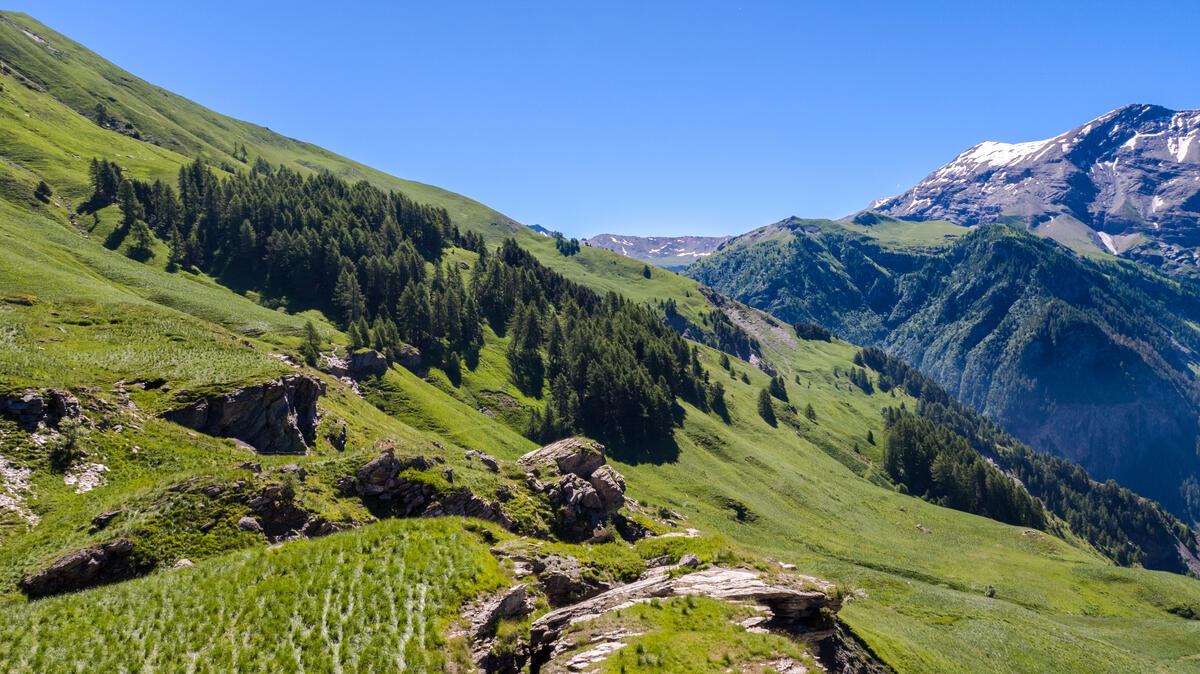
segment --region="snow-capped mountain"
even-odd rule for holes
[[[903,194],[876,202],[868,209],[907,219],[944,220],[967,226],[1003,220],[1023,222],[1037,232],[1077,247],[1088,247],[1155,263],[1172,271],[1196,271],[1200,252],[1200,110],[1174,111],[1155,105],[1129,105],[1108,113],[1064,134],[1045,140],[1012,144],[986,141],[971,148]]]
[[[689,236],[673,237],[643,237],[627,235],[600,234],[583,241],[586,245],[612,250],[632,258],[667,268],[680,268],[713,253],[724,243],[733,237],[728,236],[718,237]]]

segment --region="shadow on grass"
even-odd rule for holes
[[[115,250],[119,248],[128,234],[129,228],[122,225],[113,229],[106,238],[103,244],[106,249]]]
[[[669,437],[653,441],[646,441],[627,443],[607,443],[607,453],[613,458],[622,462],[635,465],[642,464],[661,465],[669,463],[675,463],[678,459],[681,450],[673,435]]]

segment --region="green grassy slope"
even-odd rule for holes
[[[62,596],[6,609],[0,658],[8,671],[59,671],[85,664],[90,671],[129,671],[133,662],[146,671],[319,671],[374,672],[384,668],[394,671],[435,671],[445,666],[440,629],[463,599],[502,584],[499,566],[478,538],[467,533],[458,521],[449,519],[396,521],[277,549],[255,548],[204,564],[77,595]]]
[[[865,442],[866,430],[884,436],[878,408],[898,401],[880,392],[865,396],[844,377],[855,348],[845,343],[804,342],[780,337],[760,327],[766,354],[786,376],[793,406],[812,403],[818,414],[815,424],[779,405],[780,425],[774,429],[759,421],[753,404],[767,376],[736,358],[733,369],[750,377],[749,385],[718,368],[716,351],[702,349],[702,359],[712,376],[725,377],[732,424],[688,407],[683,429],[676,433],[679,456],[663,464],[619,465],[637,499],[681,512],[702,529],[722,532],[754,549],[857,588],[864,596],[849,603],[844,615],[889,661],[903,669],[995,666],[994,655],[1008,651],[1028,653],[1030,660],[1009,663],[1011,670],[1034,669],[1047,663],[1042,657],[1068,657],[1086,667],[1179,665],[1199,625],[1166,612],[1174,606],[1200,605],[1200,589],[1188,578],[1113,568],[1095,554],[1054,537],[943,509],[877,486],[880,449]],[[4,235],[24,242],[20,258],[40,262],[19,275],[6,263],[3,290],[10,296],[39,295],[35,306],[12,305],[0,315],[30,336],[9,346],[1,363],[24,357],[69,357],[75,344],[104,363],[113,357],[120,366],[41,368],[65,375],[16,381],[42,385],[103,385],[208,348],[228,350],[214,362],[231,364],[230,371],[168,372],[169,380],[187,387],[191,376],[224,387],[248,371],[235,352],[265,365],[260,377],[277,371],[262,352],[289,347],[288,334],[304,319],[262,308],[247,299],[186,274],[165,274],[87,241],[66,226],[10,210],[3,220]],[[111,470],[108,484],[82,496],[54,484],[55,475],[38,470],[36,507],[44,524],[9,539],[5,577],[13,579],[59,549],[92,540],[74,530],[101,509],[118,506],[194,473],[231,465],[246,454],[221,442],[190,449],[185,435],[155,426],[135,435],[103,434],[103,455]],[[357,452],[369,451],[371,438],[391,437],[405,446],[432,451],[429,438],[481,449],[512,459],[532,446],[506,426],[476,411],[474,403],[498,388],[527,405],[504,379],[503,344],[492,336],[480,361],[489,367],[466,375],[462,389],[455,389],[435,370],[427,382],[397,369],[386,380],[404,401],[386,408],[399,420],[342,397],[327,403],[354,426]],[[95,342],[89,333],[105,323],[76,327],[69,318],[120,316],[141,306],[150,320],[139,321],[186,337],[184,341]],[[644,292],[671,296],[692,282],[656,273]],[[1152,626],[1161,637],[1153,648],[1137,648],[1133,633]],[[1123,645],[1109,650],[1088,645],[1096,628]],[[263,324],[278,343],[250,335],[254,349],[237,342],[239,331],[258,332]],[[147,474],[150,452],[172,469]],[[37,342],[58,332],[59,321],[69,331],[62,342]],[[152,410],[156,401],[147,394],[137,402]],[[152,286],[160,290],[152,299],[140,294]],[[130,453],[134,444],[142,446],[141,460]],[[332,451],[323,443],[315,462]]]
[[[460,453],[474,447],[511,460],[534,446],[515,432],[533,401],[509,383],[503,340],[490,333],[478,367],[456,388],[436,369],[421,377],[395,367],[383,380],[376,406],[335,387],[323,402],[324,423],[343,418],[351,428],[348,450],[336,453],[321,431],[313,457],[257,457],[232,443],[195,436],[172,424],[146,419],[134,428],[94,430],[87,440],[93,458],[109,467],[103,486],[79,495],[45,464],[45,450],[8,423],[1,428],[0,456],[33,471],[26,505],[42,519],[35,528],[7,517],[0,524],[0,600],[8,616],[1,660],[17,670],[59,666],[140,626],[117,654],[173,668],[186,653],[233,666],[287,667],[314,654],[335,652],[348,670],[363,666],[367,651],[414,669],[441,664],[447,646],[432,633],[463,596],[506,582],[457,522],[379,524],[324,540],[292,543],[277,551],[246,550],[223,514],[215,539],[190,534],[155,508],[166,487],[194,476],[237,477],[235,464],[251,458],[272,466],[296,460],[321,475],[376,453],[382,441],[404,452],[443,456],[467,482],[491,490],[499,479],[469,466]],[[777,402],[778,426],[760,421],[754,403],[768,376],[746,362],[734,358],[735,379],[717,365],[718,352],[702,347],[702,363],[726,387],[731,423],[685,405],[677,453],[659,462],[617,464],[637,500],[686,515],[686,523],[849,587],[844,617],[886,661],[902,671],[1154,671],[1200,669],[1200,623],[1175,615],[1190,606],[1200,613],[1200,583],[1186,577],[1114,567],[1080,543],[938,507],[891,490],[877,467],[882,451],[865,437],[884,438],[880,408],[913,400],[858,390],[844,376],[856,348],[844,342],[804,342],[747,309],[743,319],[762,343],[764,355],[784,374],[792,406],[814,405],[815,422]],[[72,227],[65,207],[36,206],[18,193],[0,204],[0,320],[0,381],[5,386],[63,386],[118,404],[117,381],[160,375],[176,388],[222,388],[291,371],[269,354],[294,351],[305,319],[314,319],[325,337],[344,345],[345,338],[315,313],[300,316],[268,309],[205,278],[135,262]],[[38,130],[5,135],[12,122],[0,124],[0,155],[24,147],[14,181],[46,180],[73,205],[85,198],[86,167],[55,155],[51,141],[103,155],[151,156],[138,175],[170,177],[184,158],[62,113],[62,104],[6,78],[0,100],[19,126],[39,111]],[[188,555],[198,566],[63,598],[27,603],[14,592],[14,580],[62,550],[107,539],[85,531],[91,516],[123,506],[153,530],[162,560]],[[547,265],[577,281],[646,302],[673,299],[693,323],[712,309],[696,282],[661,270],[644,279],[641,263],[595,248],[565,258],[545,238],[519,230],[515,235]],[[453,579],[451,591],[429,595],[411,634],[366,600],[340,612],[362,629],[361,652],[320,631],[324,607],[349,577],[360,583],[348,596],[405,600],[430,576]],[[306,160],[305,145],[271,145],[203,129],[232,122],[183,117],[185,104],[160,92],[178,108],[176,127],[201,129],[176,141],[183,152],[213,152],[215,140],[236,138],[278,163]],[[263,623],[278,627],[270,643],[236,640],[196,643],[195,628],[215,620],[223,633],[251,633]],[[305,498],[334,517],[369,518],[310,481]],[[145,418],[168,402],[159,392],[133,391],[134,413]],[[138,107],[135,95],[127,114],[145,115],[147,133],[169,134],[171,126]],[[498,241],[504,228],[456,214],[460,226],[476,228]],[[67,624],[79,615],[99,616],[94,635]],[[263,603],[246,601],[246,588],[258,582],[265,593]],[[4,23],[4,38],[42,47]],[[56,46],[61,37],[27,21]],[[75,45],[69,63],[92,57]]]
[[[396,178],[313,145],[282,136],[261,126],[226,117],[135,77],[27,15],[5,11],[0,14],[0,53],[3,61],[33,83],[75,111],[91,115],[97,104],[103,104],[111,115],[132,126],[155,145],[189,157],[240,165],[232,155],[237,144],[246,146],[250,161],[259,155],[273,164],[288,164],[292,169],[328,171],[350,180],[366,179],[385,189],[401,191],[418,200],[444,207],[459,224],[488,225],[496,221],[504,230],[513,226],[512,221],[478,202],[437,187]],[[155,151],[145,148],[135,156]],[[27,30],[42,41],[26,34]]]

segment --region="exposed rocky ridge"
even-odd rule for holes
[[[699,236],[688,236],[670,237],[652,236],[648,237],[606,234],[599,234],[583,241],[585,245],[611,250],[631,258],[669,268],[678,268],[711,254],[732,237],[728,236],[711,237]]]
[[[95,546],[74,550],[55,560],[44,568],[26,576],[19,583],[20,589],[31,597],[39,597],[68,592],[131,578],[139,572],[132,559],[133,543],[128,539],[123,538],[106,542]]]
[[[599,618],[611,612],[657,598],[694,595],[725,601],[744,603],[759,607],[761,614],[742,624],[748,630],[779,633],[804,641],[832,666],[831,671],[889,671],[866,650],[845,648],[848,633],[834,617],[841,606],[841,599],[830,585],[816,579],[795,575],[783,576],[770,583],[757,571],[716,566],[684,574],[677,573],[686,567],[682,562],[676,565],[650,569],[636,581],[615,587],[579,602],[550,611],[534,620],[530,627],[529,662],[532,671],[578,669],[554,664],[572,645],[561,639],[572,626]],[[571,658],[576,665],[595,665],[625,645],[617,640],[636,634],[613,634],[599,645],[591,645],[588,658]]]
[[[895,216],[921,220],[945,220],[968,226],[1014,218],[1050,238],[1156,264],[1170,271],[1197,272],[1200,257],[1200,110],[1174,111],[1155,105],[1130,105],[1108,113],[1070,131],[1048,140],[1012,144],[989,141],[976,145],[899,196],[877,201],[869,209]]]
[[[164,414],[165,419],[200,432],[215,436],[237,439],[264,453],[305,454],[314,441],[318,415],[317,399],[325,393],[325,382],[311,375],[296,374],[234,390],[220,395],[209,396]]]

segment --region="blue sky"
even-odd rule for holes
[[[236,3],[42,2],[17,7],[129,71],[223,113],[265,125],[403,177],[431,183],[471,196],[527,224],[537,223],[579,237],[604,232],[672,235],[737,233],[787,217],[840,217],[903,190],[980,140],[1021,141],[1050,137],[1123,104],[1146,101],[1178,109],[1200,107],[1200,2],[1049,2],[962,3],[777,2],[574,2],[282,3],[241,1]]]

